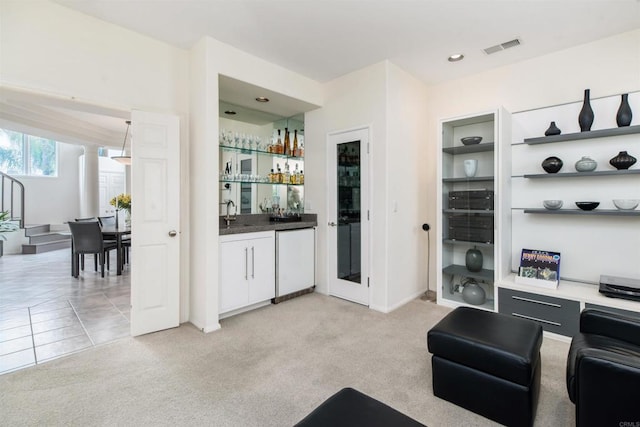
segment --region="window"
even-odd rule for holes
[[[57,142],[53,140],[48,139],[25,134],[4,129],[0,129],[0,171],[4,172],[10,175],[35,176],[44,176],[53,177],[57,176]]]

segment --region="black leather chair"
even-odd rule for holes
[[[593,309],[586,309],[581,313],[579,334],[573,337],[567,360],[566,382],[569,396],[576,408],[576,426],[607,426],[636,425],[640,420],[640,402],[638,394],[640,387],[640,318],[611,313]]]
[[[68,223],[72,236],[73,251],[72,256],[72,268],[73,276],[77,278],[79,274],[80,257],[86,254],[93,254],[97,256],[101,267],[101,276],[104,277],[105,258],[108,260],[108,251],[117,249],[115,242],[111,243],[103,240],[102,233],[98,221],[77,221]]]
[[[99,219],[95,217],[87,217],[85,218],[75,218],[76,223],[77,222],[92,222],[99,221]],[[85,265],[85,261],[84,254],[80,254],[80,269],[84,271]],[[94,254],[94,271],[97,271],[98,267],[98,258],[97,254]]]

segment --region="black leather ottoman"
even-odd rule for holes
[[[459,307],[450,313],[428,332],[428,348],[432,355],[433,385],[434,395],[502,424],[510,426],[532,426],[539,396],[541,371],[540,350],[542,342],[542,327],[535,322],[469,307]]]
[[[392,408],[352,388],[344,388],[329,398],[298,423],[294,427],[426,427],[420,423]]]

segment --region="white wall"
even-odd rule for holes
[[[422,229],[422,224],[427,222],[427,205],[415,203],[417,199],[425,198],[428,194],[428,171],[425,165],[425,160],[428,156],[428,137],[434,129],[427,127],[427,89],[425,85],[395,65],[390,63],[388,69],[387,98],[387,160],[386,189],[388,202],[386,206],[388,223],[387,241],[388,251],[386,259],[388,266],[388,274],[386,284],[388,294],[387,311],[397,308],[425,291],[427,287],[427,248],[428,236]]]
[[[317,291],[328,293],[327,263],[336,261],[336,248],[327,248],[327,224],[329,220],[326,201],[329,196],[327,172],[327,134],[359,127],[370,126],[370,179],[372,191],[370,202],[371,219],[369,224],[370,240],[373,244],[373,249],[370,255],[370,306],[383,312],[387,306],[386,280],[388,248],[386,244],[386,219],[388,214],[386,198],[387,148],[386,92],[387,70],[387,62],[381,62],[346,75],[325,84],[324,89],[326,98],[323,108],[306,114],[305,119],[305,154],[305,185],[306,203],[311,205],[311,209],[304,210],[318,214],[318,244]]]
[[[387,60],[331,81],[325,85],[326,99],[322,109],[305,115],[305,133],[307,138],[324,142],[321,147],[316,145],[306,150],[305,192],[314,212],[318,213],[318,242],[319,246],[318,291],[327,293],[326,264],[335,260],[335,248],[327,248],[327,190],[326,137],[327,133],[363,126],[371,126],[370,145],[371,219],[369,223],[371,248],[370,259],[370,308],[385,312],[393,310],[426,290],[426,246],[427,237],[420,227],[427,220],[426,207],[416,202],[427,191],[426,170],[422,165],[426,155],[428,130],[425,125],[427,114],[427,91],[425,85]]]
[[[170,113],[181,117],[181,167],[188,170],[188,81],[189,61],[188,52],[139,34],[71,10],[57,4],[45,1],[3,0],[0,5],[0,84],[13,88],[25,89],[41,96],[44,103],[49,96],[69,102],[96,106],[95,110],[114,110],[124,117],[133,109]],[[181,192],[182,209],[181,242],[181,321],[188,320],[189,268],[189,226],[187,213],[189,209],[189,173],[182,173]]]
[[[150,38],[77,12],[51,2],[39,1],[3,0],[1,20],[2,60],[0,72],[0,81],[4,84],[73,97],[79,100],[96,102],[101,105],[121,106],[128,110],[132,107],[142,109],[147,108],[186,113],[188,101],[186,87],[188,67],[186,52]]]
[[[190,216],[193,229],[190,251],[190,270],[192,275],[191,310],[190,322],[206,332],[219,328],[218,317],[218,215],[219,210],[218,173],[219,156],[218,147],[219,124],[218,99],[218,76],[223,75],[280,93],[319,106],[323,103],[321,85],[312,80],[246,53],[206,36],[190,50],[191,74],[190,79],[191,149],[190,178],[193,197]],[[305,141],[306,147],[315,144],[307,137]]]
[[[590,88],[592,98],[636,91],[640,90],[640,29],[533,59],[472,76],[429,87],[429,114],[427,118],[428,126],[432,130],[428,136],[430,148],[424,164],[428,172],[427,180],[433,189],[436,180],[437,142],[437,124],[439,119],[469,114],[494,108],[501,105],[511,113],[581,100],[584,88]],[[434,200],[419,193],[417,202],[428,209],[429,222],[435,224],[436,213]],[[432,256],[430,272],[431,283],[435,283],[438,270]],[[435,251],[435,242],[432,238],[431,249]],[[433,230],[433,235],[438,235],[438,230]]]
[[[82,147],[63,143],[58,143],[58,177],[17,177],[25,186],[25,224],[29,225],[36,224],[45,224],[60,225],[79,216],[80,212],[79,175],[79,156],[84,153]]]

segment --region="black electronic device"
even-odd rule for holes
[[[600,276],[599,292],[609,297],[640,301],[640,279],[625,278],[603,275]]]

